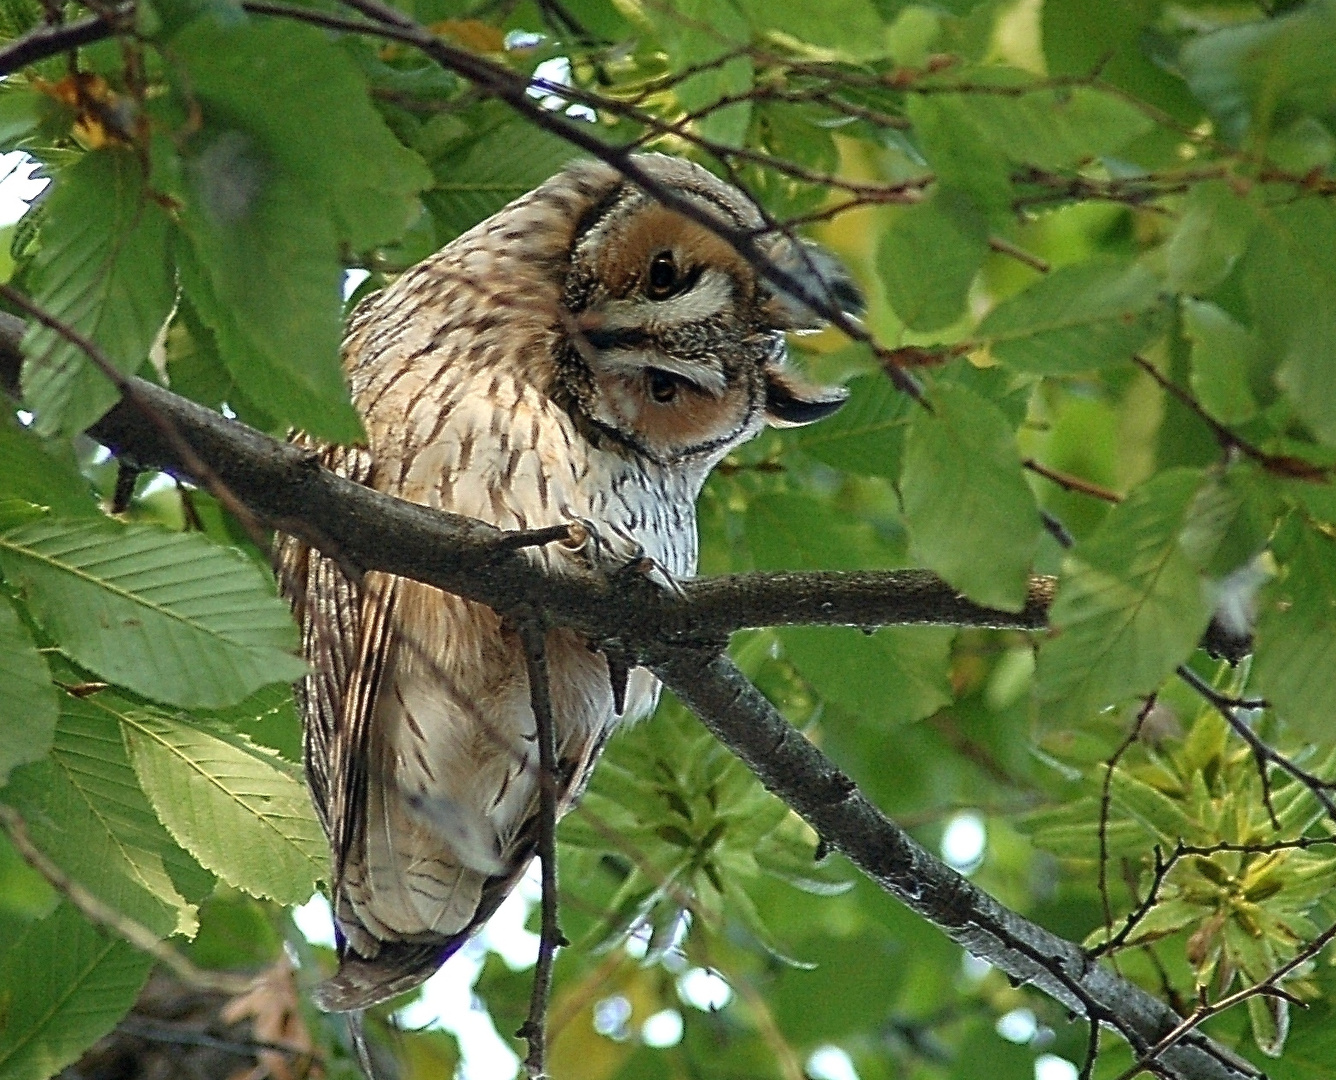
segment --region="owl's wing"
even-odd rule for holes
[[[303,754],[307,780],[316,809],[334,852],[334,879],[339,880],[351,837],[349,824],[357,818],[359,799],[364,801],[366,786],[364,749],[368,719],[347,711],[353,693],[357,704],[374,700],[374,687],[366,684],[379,673],[358,668],[359,659],[368,650],[364,630],[367,585],[377,594],[376,581],[356,583],[332,560],[293,536],[281,535],[275,546],[275,561],[280,590],[290,603],[301,628],[304,654],[313,668],[296,688],[303,721]],[[322,464],[343,477],[365,484],[371,479],[371,457],[365,449],[326,446],[319,451]],[[311,445],[303,436],[294,441]]]

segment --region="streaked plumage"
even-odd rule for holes
[[[806,423],[838,408],[843,393],[806,387],[786,370],[783,331],[813,325],[810,311],[765,286],[732,248],[701,225],[662,208],[604,164],[575,164],[409,271],[356,310],[345,342],[345,364],[370,446],[321,450],[327,466],[384,492],[514,529],[586,521],[613,561],[646,555],[672,576],[689,577],[697,568],[695,498],[712,466],[766,423]],[[360,1010],[421,983],[484,922],[514,885],[532,856],[536,834],[537,752],[524,660],[517,638],[490,609],[411,581],[370,572],[355,586],[332,560],[290,538],[278,546],[280,581],[297,614],[313,672],[300,686],[308,783],[332,846],[334,907],[342,941],[340,972],[317,990],[317,1003],[331,1011]],[[606,662],[571,631],[554,630],[547,642],[564,811],[577,799],[608,736],[617,725],[652,711],[659,685],[643,668],[630,673],[623,715],[616,715]],[[638,159],[656,177],[729,226],[760,229],[763,221],[745,196],[695,165],[654,154]],[[787,270],[852,310],[858,296],[827,254],[774,235],[765,241]],[[588,554],[552,544],[531,555],[556,574]]]

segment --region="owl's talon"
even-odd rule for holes
[[[643,576],[662,590],[671,593],[675,599],[685,601],[686,594],[678,580],[672,573],[657,560],[648,556],[643,556],[632,564],[628,564],[628,569],[632,569]]]

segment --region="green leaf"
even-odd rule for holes
[[[886,565],[887,553],[873,527],[866,521],[832,518],[830,502],[797,492],[759,493],[748,502],[746,513],[746,539],[757,569],[860,569]]]
[[[1114,768],[1110,780],[1110,794],[1119,806],[1139,821],[1156,836],[1158,840],[1172,847],[1180,840],[1191,843],[1207,843],[1211,838],[1201,826],[1184,812],[1181,804],[1135,776],[1126,769]]]
[[[436,220],[438,237],[443,241],[458,236],[553,175],[575,156],[576,152],[571,145],[556,136],[535,130],[518,120],[505,119],[476,137],[463,141],[432,162],[437,184],[422,198]],[[514,154],[514,147],[521,144],[525,147],[525,154]]]
[[[929,332],[950,325],[964,314],[968,292],[989,248],[987,220],[969,197],[948,187],[938,187],[931,199],[900,211],[884,234],[878,249],[878,266],[891,306],[907,327]]]
[[[355,441],[363,437],[361,422],[351,404],[339,361],[342,309],[339,291],[344,272],[335,257],[336,240],[328,217],[313,210],[305,194],[280,178],[264,185],[257,179],[266,169],[245,135],[226,133],[202,151],[187,174],[192,181],[182,219],[189,241],[176,246],[182,288],[201,320],[215,335],[222,360],[249,399],[260,401],[277,418],[333,441]],[[230,217],[209,203],[224,202],[233,188],[253,199]]]
[[[1333,737],[1331,687],[1336,676],[1336,544],[1304,528],[1280,579],[1265,592],[1263,609],[1257,624],[1253,675],[1258,689],[1281,717],[1306,739],[1327,742]]]
[[[1181,547],[1192,563],[1206,578],[1218,581],[1243,568],[1262,552],[1272,534],[1281,506],[1270,483],[1247,465],[1237,465],[1231,469],[1211,475],[1194,498],[1185,528],[1180,536]]]
[[[41,226],[41,244],[33,264],[29,288],[34,302],[62,323],[95,343],[122,374],[130,374],[146,361],[155,337],[171,311],[175,289],[167,245],[169,221],[164,209],[149,195],[136,154],[114,149],[88,153],[59,174]],[[80,348],[52,330],[33,324],[24,338],[23,394],[35,415],[34,427],[39,434],[78,433],[99,418],[120,397],[113,384],[94,367]]]
[[[1144,917],[1138,921],[1134,930],[1125,940],[1128,945],[1148,943],[1190,926],[1200,925],[1203,917],[1203,907],[1199,904],[1177,898],[1156,903]],[[1101,926],[1086,937],[1082,944],[1088,949],[1102,944],[1120,930],[1122,924],[1119,920],[1111,929]]]
[[[37,621],[75,661],[104,677],[153,699],[185,706],[224,706],[240,701],[264,684],[298,679],[306,668],[293,654],[297,636],[285,606],[275,596],[268,576],[243,556],[194,534],[176,534],[145,526],[123,527],[115,523],[43,520],[0,534],[0,563],[9,579],[25,592]]]
[[[835,416],[819,423],[783,431],[785,446],[797,449],[834,468],[866,475],[899,478],[904,436],[911,416],[918,406],[881,373],[857,376],[848,383],[849,399]]]
[[[1275,379],[1298,414],[1322,441],[1336,445],[1336,382],[1330,375],[1336,368],[1336,208],[1323,199],[1306,199],[1264,211],[1247,253],[1244,280],[1252,311],[1254,327],[1268,354],[1281,360]]]
[[[16,87],[8,82],[0,92],[0,148],[6,151],[14,149],[25,141],[27,136],[35,130],[40,120],[39,110],[42,103],[41,96],[33,89]]]
[[[969,194],[981,208],[990,214],[999,216],[1009,211],[1011,198],[1011,168],[1004,148],[996,147],[986,139],[962,137],[960,133],[973,128],[973,120],[964,96],[948,94],[912,95],[905,108],[923,153],[939,182]]]
[[[1218,118],[1225,136],[1239,141],[1250,131],[1266,132],[1274,116],[1290,107],[1319,115],[1330,109],[1336,89],[1336,5],[1319,1],[1277,18],[1262,19],[1202,35],[1184,47],[1179,61],[1191,91]]]
[[[1035,845],[1059,857],[1094,861],[1100,857],[1098,824],[1101,804],[1093,797],[1085,797],[1027,812],[1011,821],[1022,832],[1029,835]],[[1110,815],[1105,837],[1105,851],[1111,857],[1144,855],[1146,847],[1146,833],[1139,824],[1115,808]]]
[[[981,323],[977,334],[997,359],[1019,370],[1054,375],[1075,373],[1127,359],[1165,327],[1167,310],[1155,279],[1144,267],[1098,258],[1052,271],[1023,291],[998,305]]]
[[[285,21],[259,20],[226,24],[201,18],[172,40],[173,56],[185,66],[183,89],[201,109],[206,124],[223,131],[244,132],[255,144],[257,154],[312,201],[329,209],[337,238],[360,250],[399,238],[418,212],[418,193],[431,184],[431,175],[419,156],[400,144],[370,102],[364,77],[352,59],[321,30]],[[212,210],[220,210],[231,194],[214,188]],[[226,181],[210,177],[210,185]]]
[[[67,902],[48,917],[32,924],[0,959],[0,1013],[6,1020],[0,1028],[0,1074],[10,1080],[48,1080],[114,1027],[134,1003],[154,961],[123,941],[95,928]]]
[[[1113,510],[1092,536],[1078,543],[1064,560],[1059,589],[1049,615],[1053,633],[1040,648],[1036,671],[1041,725],[1048,729],[1072,727],[1108,705],[1155,690],[1195,648],[1212,615],[1199,575],[1179,541],[1202,478],[1200,471],[1176,469],[1164,472],[1136,490]]]
[[[1226,181],[1212,181],[1194,185],[1186,197],[1184,209],[1177,227],[1165,246],[1165,265],[1166,287],[1171,291],[1205,296],[1224,281],[1245,250],[1256,221],[1252,208]]]
[[[1089,0],[1045,0],[1040,17],[1044,56],[1049,76],[1073,77],[1079,81],[1088,80],[1092,72],[1099,71],[1101,80],[1121,89],[1190,126],[1200,118],[1200,107],[1192,98],[1173,64],[1151,46],[1157,39],[1164,16],[1163,0],[1122,0],[1113,4],[1093,3]],[[1160,145],[1164,154],[1172,153],[1181,138],[1175,131],[1164,129]]]
[[[326,843],[297,769],[249,742],[244,736],[213,733],[166,716],[142,711],[129,711],[122,716],[134,770],[160,817],[177,841],[224,881],[253,895],[288,904],[309,900],[317,881],[325,875]]]
[[[953,700],[949,676],[949,654],[955,632],[949,628],[897,627],[882,629],[871,635],[849,628],[786,628],[777,632],[786,656],[799,673],[824,699],[840,704],[864,719],[881,723],[910,723],[927,717]]]
[[[1257,414],[1257,405],[1252,393],[1251,378],[1259,357],[1259,347],[1251,333],[1214,304],[1188,299],[1183,303],[1183,329],[1185,337],[1192,343],[1190,380],[1193,392],[1204,409],[1218,421],[1228,424],[1245,422]]]
[[[11,770],[17,766],[40,760],[51,748],[58,712],[57,698],[47,666],[14,608],[6,599],[0,598],[0,696],[4,735],[0,743],[0,788],[7,782]]]
[[[198,893],[202,871],[173,841],[159,822],[136,779],[127,755],[116,711],[121,705],[112,695],[105,693],[81,700],[66,696],[62,701],[53,752],[48,760],[17,769],[3,792],[4,799],[23,814],[34,842],[73,878],[110,906],[164,936],[175,933],[194,935],[197,909],[184,898],[178,885]]]
[[[338,357],[342,325],[340,241],[357,250],[394,239],[408,227],[417,209],[416,193],[431,182],[421,160],[397,142],[368,102],[365,82],[352,60],[318,30],[273,20],[222,25],[211,19],[198,19],[172,41],[179,101],[202,117],[202,128],[187,142],[181,166],[165,151],[164,180],[183,202],[181,221],[187,240],[178,250],[182,285],[201,319],[216,333],[222,358],[245,394],[277,418],[333,440],[351,441],[362,437],[360,422],[350,403]]]
[[[1036,502],[1023,474],[1014,432],[999,408],[962,385],[941,384],[931,395],[932,412],[920,408],[910,420],[900,488],[912,556],[973,600],[1006,610],[1019,610],[1025,603],[1029,570],[1041,530]]]
[[[1040,85],[1028,90],[1035,77],[1009,68],[985,67],[964,71],[958,78],[972,88],[960,94],[962,126],[955,133],[956,139],[984,141],[1016,163],[1033,165],[1043,169],[1060,169],[1115,152],[1154,126],[1142,110],[1117,95],[1087,87],[1053,89]],[[981,92],[979,86],[995,87],[998,92]]]
[[[831,51],[841,59],[866,59],[886,55],[887,33],[875,4],[865,0],[827,0],[818,6],[803,0],[740,0],[758,34],[770,35],[781,41],[793,41]]]
[[[727,0],[677,0],[672,11],[663,10],[654,21],[663,38],[672,74],[679,75],[691,68],[701,68],[676,86],[675,92],[679,105],[688,112],[696,112],[712,105],[725,96],[743,96],[752,86],[755,65],[749,57],[737,56],[721,64],[711,63],[751,38],[747,21],[737,7]],[[752,113],[752,102],[743,100],[711,112],[695,122],[695,129],[701,137],[732,146],[743,145]]]
[[[101,516],[89,482],[80,472],[69,443],[62,440],[43,441],[11,415],[0,416],[0,498],[15,498],[36,505],[44,506],[63,516]]]

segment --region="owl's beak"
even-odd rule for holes
[[[807,425],[833,415],[848,399],[848,391],[842,387],[819,387],[806,383],[798,378],[790,371],[768,366],[764,372],[766,392],[765,411],[767,422],[773,427],[791,427]]]

